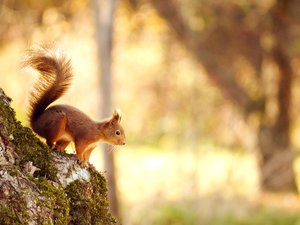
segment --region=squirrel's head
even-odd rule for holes
[[[120,124],[121,118],[122,118],[120,110],[116,109],[115,109],[112,115],[112,117],[107,120],[104,125],[104,129],[101,125],[102,134],[103,133],[105,137],[105,141],[113,145],[125,145],[126,141],[126,139],[123,127]]]

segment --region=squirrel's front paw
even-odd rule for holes
[[[83,167],[84,166],[88,163],[84,160],[79,158],[77,158],[77,161],[79,165]]]
[[[66,151],[65,150],[65,149],[58,145],[54,144],[55,145],[52,145],[51,149],[55,151],[62,152]]]

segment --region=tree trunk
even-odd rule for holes
[[[278,130],[272,126],[268,127],[262,126],[259,133],[259,146],[261,157],[260,165],[261,171],[261,189],[276,192],[296,192],[297,190],[295,180],[295,174],[293,169],[293,165],[294,157],[293,152],[289,144],[283,142],[281,138],[286,139],[289,135],[288,131],[282,130]]]
[[[94,11],[95,9],[96,33],[97,42],[98,50],[99,62],[101,74],[101,83],[102,109],[102,117],[109,117],[112,112],[112,74],[111,70],[112,64],[112,43],[114,15],[115,10],[117,2],[117,0],[101,1],[96,0],[92,0]],[[111,146],[104,144],[103,150],[104,158],[104,165],[109,188],[108,192],[109,192],[110,209],[112,214],[118,219],[119,223],[121,223],[121,217],[119,213],[118,206],[117,186],[116,181],[115,172],[114,155],[113,151],[110,151]]]
[[[271,54],[272,59],[278,68],[278,75],[277,106],[278,110],[275,122],[271,125],[262,125],[259,134],[259,144],[261,152],[261,180],[262,188],[266,190],[277,191],[293,192],[297,191],[295,177],[295,173],[293,167],[294,155],[290,141],[290,124],[291,88],[293,80],[293,71],[290,62],[292,61],[287,51],[287,45],[289,37],[287,18],[288,12],[291,6],[291,1],[277,1],[273,8],[270,11],[270,16],[273,22],[271,31],[274,33],[274,45]]]
[[[266,190],[277,191],[293,192],[297,191],[295,179],[295,173],[293,169],[294,154],[291,148],[290,137],[290,115],[291,89],[293,78],[293,72],[290,63],[289,56],[285,53],[285,49],[279,38],[273,49],[272,56],[274,61],[278,67],[278,89],[277,100],[278,110],[275,122],[271,125],[261,125],[259,136],[259,143],[261,155],[261,180],[262,188]]]
[[[20,225],[24,224],[37,225],[43,224],[70,225],[82,225],[89,224],[110,225],[117,224],[109,212],[107,197],[106,179],[91,167],[83,167],[78,164],[77,156],[63,153],[59,153],[50,149],[35,136],[30,129],[22,126],[20,122],[15,119],[14,111],[9,107],[10,101],[5,95],[1,88],[0,91],[0,225]]]

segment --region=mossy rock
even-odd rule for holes
[[[107,197],[107,184],[103,175],[91,168],[78,165],[76,157],[69,155],[55,152],[50,149],[34,135],[30,128],[24,127],[20,122],[16,120],[14,111],[10,106],[10,100],[4,93],[0,88],[0,200],[0,225],[7,225],[32,224],[54,224],[61,225],[65,224],[100,225],[112,225],[117,223],[109,211],[109,205]]]

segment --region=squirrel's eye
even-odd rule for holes
[[[115,134],[119,136],[121,134],[119,130],[116,130]]]

